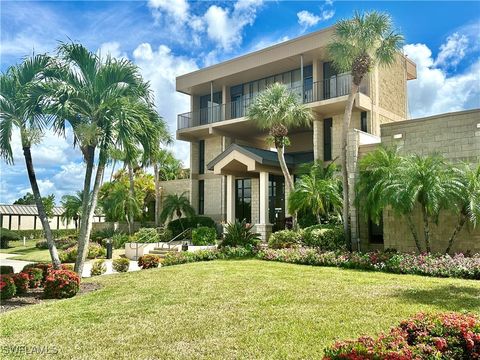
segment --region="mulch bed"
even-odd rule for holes
[[[19,296],[16,296],[11,299],[3,300],[0,306],[0,314],[19,308],[32,305],[48,302],[58,301],[60,299],[43,299],[43,288],[37,288],[35,289],[29,289],[27,293]],[[81,283],[79,291],[76,296],[82,295],[90,292],[99,290],[102,286],[97,283]]]

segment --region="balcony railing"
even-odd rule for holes
[[[178,115],[177,128],[182,129],[219,122],[221,121],[239,118],[246,116],[248,108],[253,102],[257,96],[245,96],[238,100],[224,104],[220,104],[207,108],[203,108],[199,110]],[[347,95],[350,93],[351,81],[351,74],[342,74],[308,85],[303,88],[303,99],[302,96],[302,87],[289,88],[293,93],[298,95],[300,101],[304,103],[326,100]],[[368,82],[365,78],[360,87],[360,93],[368,94]]]

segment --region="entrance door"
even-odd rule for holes
[[[251,181],[250,177],[245,179],[236,179],[236,187],[235,218],[240,221],[245,220],[247,223],[251,223]]]
[[[269,175],[269,220],[273,227],[273,231],[284,229],[285,213],[285,185],[284,176]]]

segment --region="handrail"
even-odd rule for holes
[[[178,234],[169,241],[168,240],[167,244],[169,250],[171,248],[171,244],[174,240],[175,241],[186,234],[192,230],[190,228],[186,229]],[[160,242],[158,242],[157,245],[158,247],[160,244]]]

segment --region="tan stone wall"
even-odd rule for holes
[[[378,106],[404,118],[406,118],[406,95],[406,72],[405,65],[406,67],[405,59],[399,55],[396,62],[392,65],[387,67],[383,66],[378,66]]]
[[[251,219],[253,224],[258,224],[260,221],[259,215],[260,215],[259,211],[260,207],[259,200],[260,195],[259,178],[252,178],[251,181],[252,188],[251,193],[252,193],[251,214]]]
[[[287,153],[292,152],[302,152],[313,151],[313,131],[307,131],[305,132],[297,133],[289,135],[290,140],[291,144],[285,150]]]

